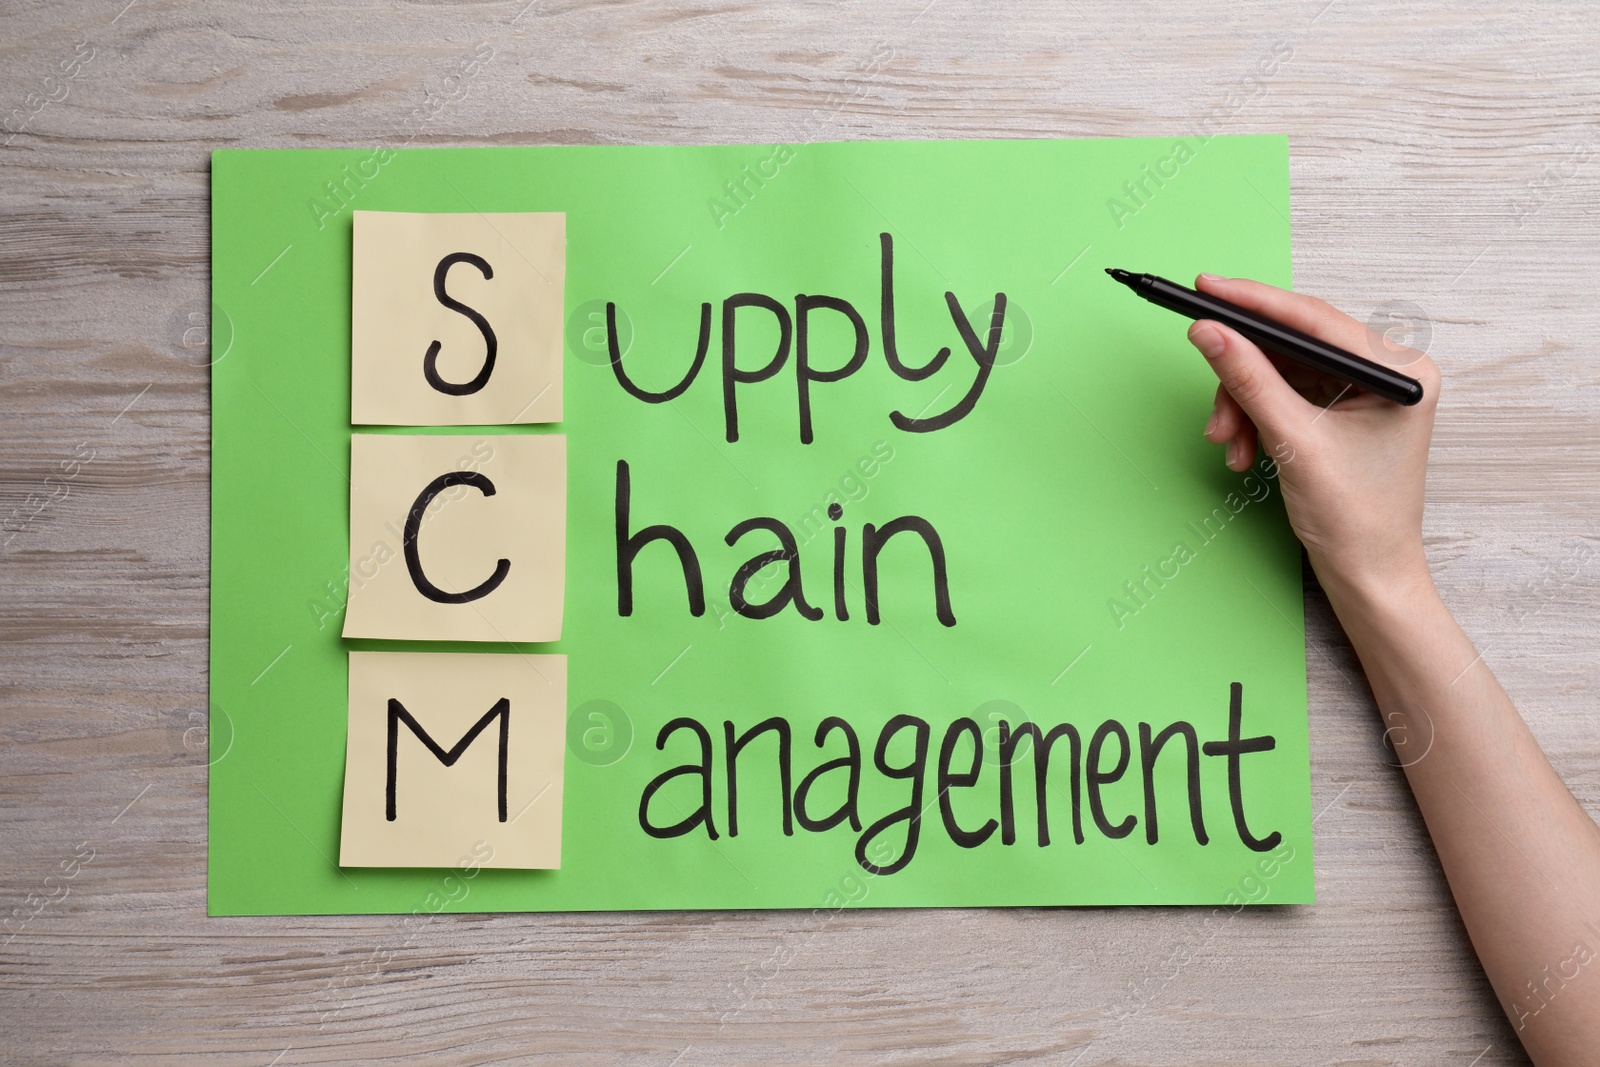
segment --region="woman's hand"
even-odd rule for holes
[[[1565,787],[1480,654],[1450,615],[1429,576],[1421,540],[1425,467],[1441,378],[1426,355],[1395,345],[1321,301],[1254,282],[1199,276],[1198,288],[1419,378],[1425,398],[1410,408],[1357,391],[1304,368],[1272,360],[1239,334],[1214,322],[1196,321],[1188,334],[1222,381],[1207,438],[1228,444],[1228,466],[1241,471],[1254,461],[1258,439],[1277,466],[1288,513],[1365,671],[1385,724],[1403,724],[1393,744],[1428,828],[1472,943],[1519,1037],[1539,1067],[1593,1064],[1600,1044],[1600,978],[1548,977],[1577,959],[1592,959],[1600,912],[1600,830]]]
[[[1440,384],[1439,370],[1425,354],[1395,344],[1321,300],[1252,281],[1201,274],[1196,288],[1419,378],[1425,397],[1411,408],[1368,394],[1304,367],[1271,357],[1231,328],[1209,320],[1196,321],[1187,334],[1220,379],[1214,411],[1203,433],[1211,442],[1227,442],[1226,463],[1240,472],[1255,461],[1257,442],[1277,464],[1288,517],[1329,595],[1373,594],[1431,584],[1421,540],[1425,469]]]

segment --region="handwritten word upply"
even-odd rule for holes
[[[870,330],[856,307],[847,300],[829,295],[797,294],[792,315],[787,305],[763,293],[744,292],[727,296],[721,306],[720,364],[726,439],[730,444],[739,441],[738,387],[754,385],[777,376],[793,356],[800,442],[813,443],[811,386],[843,381],[863,368],[869,354]],[[950,317],[975,368],[975,377],[965,393],[947,410],[925,418],[892,411],[888,418],[904,432],[927,433],[950,427],[971,413],[980,399],[993,370],[1004,327],[1006,295],[997,291],[986,337],[981,339],[954,292],[944,294]],[[670,387],[656,391],[640,385],[623,365],[616,301],[606,304],[606,331],[610,363],[618,383],[631,396],[648,404],[663,404],[681,397],[695,381],[707,358],[712,335],[713,304],[701,303],[697,348],[686,374]],[[951,354],[951,347],[941,347],[927,362],[915,367],[903,361],[897,347],[893,273],[893,240],[889,233],[880,233],[880,341],[885,361],[898,378],[916,383],[941,371]],[[854,348],[845,363],[833,369],[820,369],[813,364],[810,340],[810,316],[824,311],[843,316],[853,330]],[[765,311],[775,322],[780,333],[776,349],[763,366],[743,368],[738,363],[739,310]]]

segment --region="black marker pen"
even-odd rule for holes
[[[1416,404],[1424,397],[1421,383],[1377,362],[1359,356],[1222,299],[1190,289],[1154,275],[1132,273],[1116,268],[1105,272],[1148,301],[1195,320],[1209,319],[1229,326],[1265,350],[1407,407]]]

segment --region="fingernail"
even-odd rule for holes
[[[1203,436],[1209,438],[1216,427],[1219,417],[1217,412],[1214,408],[1203,430]]]
[[[1231,440],[1227,446],[1226,453],[1225,465],[1232,469],[1237,469],[1239,449],[1237,440]]]
[[[1215,282],[1228,280],[1222,276],[1210,273],[1201,273],[1199,276],[1202,280]]]
[[[1221,334],[1215,327],[1205,322],[1200,322],[1191,327],[1188,338],[1207,359],[1213,360],[1222,354],[1225,343]]]

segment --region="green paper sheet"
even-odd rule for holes
[[[1103,274],[1111,265],[1186,280],[1201,270],[1291,284],[1287,139],[1254,136],[1053,141],[216,152],[213,156],[213,498],[209,912],[217,914],[1311,902],[1313,891],[1300,550],[1286,523],[1270,463],[1236,475],[1201,436],[1216,380],[1183,337],[1187,322],[1138,299]],[[352,211],[566,213],[565,423],[495,432],[565,432],[569,446],[565,621],[560,642],[523,646],[342,640],[348,567]],[[562,861],[559,871],[338,868],[348,650],[564,652],[570,666]],[[801,444],[794,359],[769,380],[737,386],[738,441],[728,442],[721,369],[723,300],[738,293],[767,294],[794,315],[796,293],[841,297],[861,314],[870,346],[858,373],[810,387],[813,441]],[[778,544],[761,532],[725,545],[730,527],[764,515],[795,532],[812,622],[791,606],[764,620],[731,611],[728,587],[740,563]],[[661,731],[679,717],[702,723],[712,743],[710,822],[675,837],[652,838],[641,828],[641,797],[653,779],[700,758],[691,730]],[[619,459],[629,465],[632,529],[669,522],[692,542],[705,576],[706,613],[690,615],[683,572],[667,546],[648,547],[634,563],[634,613],[619,615],[615,508]],[[842,729],[814,743],[829,716],[850,724],[862,751],[856,814],[823,831],[783,825],[786,799],[815,768],[846,753]],[[894,538],[879,556],[878,624],[867,621],[862,537],[904,515],[924,518],[944,546],[952,627],[937,617],[931,556],[912,533]],[[995,368],[969,414],[935,432],[906,432],[890,419],[943,413],[972,387],[976,371],[946,292],[984,340],[998,292],[1007,299]],[[620,388],[606,351],[606,303],[616,304],[624,369],[651,390],[677,383],[693,359],[702,302],[712,306],[706,365],[676,401],[647,405]],[[740,734],[776,716],[790,727],[790,793],[783,793],[775,731],[754,738],[738,757],[737,837],[728,823],[725,723]],[[897,350],[913,368],[952,348],[939,372],[916,381],[892,372],[882,348],[881,235],[892,239]],[[1032,736],[1002,765],[1000,735],[1072,724],[1082,751],[1058,730],[1046,780],[1049,845],[1040,845]],[[736,313],[739,365],[757,368],[778,346],[777,316],[757,307]],[[659,827],[689,819],[701,804],[700,776],[685,773],[656,790],[648,816]],[[830,370],[850,357],[852,334],[842,313],[811,314],[811,362]],[[846,805],[846,770],[818,776],[805,800],[812,822]],[[1243,738],[1271,736],[1272,749],[1226,755],[1235,683]],[[1170,733],[1147,775],[1141,723],[1153,739],[1178,722],[1193,726],[1194,771],[1182,729]],[[835,617],[833,539],[844,529],[846,622]],[[914,767],[914,720],[928,724],[926,766]],[[752,602],[776,595],[783,577],[751,586]],[[1118,778],[1119,728],[1132,751]]]

